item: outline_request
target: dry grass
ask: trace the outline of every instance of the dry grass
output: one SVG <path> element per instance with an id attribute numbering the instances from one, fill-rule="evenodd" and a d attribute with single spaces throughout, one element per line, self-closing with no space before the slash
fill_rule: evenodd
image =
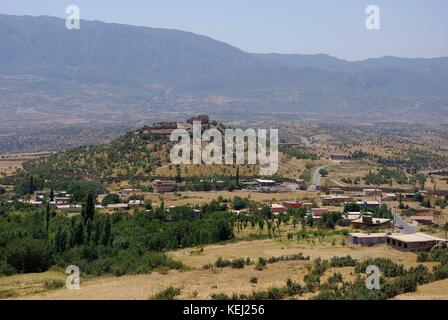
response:
<path id="1" fill-rule="evenodd" d="M 51 280 L 61 280 L 65 281 L 66 277 L 65 273 L 54 271 L 48 271 L 43 273 L 23 274 L 5 277 L 0 277 L 0 299 L 6 298 L 10 298 L 19 297 L 37 294 L 47 291 L 45 287 L 45 282 Z"/>
<path id="2" fill-rule="evenodd" d="M 258 202 L 266 202 L 299 199 L 310 199 L 317 194 L 316 193 L 308 192 L 299 192 L 277 193 L 260 193 L 237 191 L 230 192 L 226 191 L 212 191 L 210 192 L 182 192 L 174 194 L 167 194 L 159 195 L 155 194 L 146 196 L 147 199 L 151 199 L 154 205 L 159 205 L 163 199 L 167 206 L 176 205 L 199 205 L 211 202 L 213 200 L 219 197 L 230 200 L 237 196 L 244 198 L 249 198 Z"/>
<path id="3" fill-rule="evenodd" d="M 400 300 L 448 300 L 448 279 L 443 280 L 424 285 L 419 286 L 416 292 L 403 294 L 396 297 L 393 299 Z"/>
<path id="4" fill-rule="evenodd" d="M 13 174 L 18 170 L 22 168 L 23 161 L 5 160 L 7 161 L 0 161 L 0 175 L 5 175 L 5 176 Z"/>
<path id="5" fill-rule="evenodd" d="M 367 257 L 386 257 L 403 264 L 407 267 L 416 265 L 416 254 L 399 252 L 382 245 L 369 248 L 361 247 L 350 248 L 337 245 L 333 247 L 327 239 L 321 244 L 315 246 L 302 243 L 273 240 L 248 241 L 205 246 L 203 252 L 197 253 L 191 248 L 169 252 L 170 256 L 181 261 L 190 266 L 193 270 L 184 272 L 172 271 L 163 274 L 155 272 L 151 274 L 119 277 L 104 277 L 83 281 L 80 290 L 72 290 L 62 289 L 45 292 L 29 292 L 29 296 L 19 296 L 23 299 L 145 299 L 170 286 L 182 289 L 179 299 L 209 299 L 211 293 L 249 293 L 255 290 L 260 290 L 275 286 L 282 286 L 288 277 L 301 283 L 303 277 L 307 272 L 307 266 L 314 259 L 318 257 L 329 259 L 334 256 L 341 256 L 350 255 L 355 258 L 360 259 Z M 209 263 L 214 263 L 218 257 L 230 259 L 239 258 L 249 258 L 256 260 L 260 257 L 267 257 L 296 254 L 300 252 L 311 257 L 311 261 L 291 261 L 269 264 L 265 270 L 261 271 L 255 270 L 253 265 L 240 269 L 227 268 L 203 270 L 202 265 Z M 346 280 L 354 279 L 353 268 L 332 268 L 324 275 L 323 280 L 335 272 L 341 272 Z M 251 277 L 257 277 L 257 284 L 250 283 Z M 26 275 L 27 280 L 37 275 Z"/>

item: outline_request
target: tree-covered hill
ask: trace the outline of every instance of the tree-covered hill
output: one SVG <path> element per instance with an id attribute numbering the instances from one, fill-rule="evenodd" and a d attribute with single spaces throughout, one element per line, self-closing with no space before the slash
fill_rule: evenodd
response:
<path id="1" fill-rule="evenodd" d="M 96 146 L 85 146 L 66 151 L 61 152 L 48 157 L 32 161 L 24 164 L 24 170 L 29 174 L 33 174 L 45 179 L 49 179 L 58 176 L 88 177 L 91 176 L 100 178 L 105 177 L 121 176 L 150 175 L 153 171 L 156 168 L 169 160 L 169 140 L 168 136 L 150 134 L 142 130 L 137 130 L 126 134 L 114 140 L 110 143 Z"/>

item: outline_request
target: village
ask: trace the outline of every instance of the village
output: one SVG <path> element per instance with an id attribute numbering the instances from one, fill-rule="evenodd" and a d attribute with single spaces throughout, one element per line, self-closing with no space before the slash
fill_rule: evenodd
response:
<path id="1" fill-rule="evenodd" d="M 279 217 L 292 209 L 304 208 L 307 216 L 317 223 L 324 215 L 334 212 L 341 213 L 347 225 L 353 231 L 348 234 L 347 241 L 348 245 L 359 245 L 370 246 L 378 244 L 386 244 L 398 250 L 407 251 L 417 251 L 428 250 L 448 244 L 447 239 L 420 232 L 419 228 L 444 223 L 441 211 L 433 208 L 419 207 L 414 208 L 415 215 L 403 219 L 398 213 L 399 204 L 407 203 L 416 204 L 416 195 L 428 197 L 428 192 L 421 190 L 415 193 L 408 193 L 400 194 L 385 192 L 379 189 L 365 189 L 361 192 L 346 192 L 338 188 L 331 188 L 328 195 L 318 193 L 306 200 L 284 200 L 280 202 L 266 201 L 260 204 L 268 205 L 273 218 Z M 148 204 L 152 203 L 151 199 L 161 199 L 166 196 L 182 197 L 181 193 L 175 192 L 179 184 L 169 180 L 154 180 L 152 184 L 153 192 L 145 192 L 139 189 L 127 188 L 105 194 L 98 195 L 98 199 L 103 201 L 95 205 L 95 209 L 107 213 L 114 213 L 131 214 L 137 210 L 148 210 Z M 18 200 L 37 208 L 43 208 L 47 202 L 51 208 L 62 214 L 72 216 L 81 214 L 82 205 L 72 201 L 72 196 L 65 191 L 46 190 L 35 191 L 30 200 Z M 308 193 L 303 188 L 303 183 L 299 178 L 294 185 L 292 181 L 282 182 L 265 179 L 255 179 L 250 181 L 240 181 L 243 187 L 238 195 L 245 194 L 249 196 L 254 193 L 268 194 L 295 193 Z M 375 217 L 374 213 L 384 204 L 392 214 L 392 218 L 383 218 Z M 240 209 L 228 208 L 228 211 L 236 215 L 242 215 L 249 214 L 249 209 Z M 195 210 L 198 215 L 202 213 L 201 206 L 197 205 Z M 167 214 L 172 209 L 176 208 L 176 204 L 167 207 Z M 345 210 L 352 207 L 359 208 L 360 211 Z M 107 198 L 114 199 L 108 203 Z"/>
<path id="2" fill-rule="evenodd" d="M 51 281 L 59 282 L 64 275 L 60 268 L 66 265 L 80 265 L 89 288 L 79 294 L 98 296 L 107 291 L 115 298 L 152 299 L 159 295 L 172 294 L 183 299 L 227 299 L 230 294 L 257 294 L 257 290 L 273 290 L 274 299 L 285 299 L 285 293 L 276 294 L 278 286 L 288 279 L 287 289 L 279 289 L 295 298 L 313 299 L 338 288 L 325 282 L 337 277 L 343 286 L 359 281 L 354 275 L 366 272 L 361 267 L 370 258 L 380 265 L 395 260 L 410 270 L 422 263 L 431 271 L 438 252 L 444 252 L 448 246 L 448 222 L 446 172 L 442 170 L 421 171 L 388 169 L 369 159 L 369 155 L 356 149 L 325 144 L 311 139 L 304 144 L 293 138 L 281 138 L 279 145 L 279 172 L 273 175 L 261 175 L 257 165 L 235 163 L 227 165 L 172 164 L 167 156 L 171 146 L 170 133 L 181 128 L 192 134 L 193 123 L 200 122 L 203 131 L 213 128 L 223 131 L 227 126 L 211 120 L 207 114 L 198 114 L 180 122 L 158 122 L 136 129 L 104 146 L 82 148 L 43 157 L 23 164 L 25 170 L 36 168 L 45 171 L 15 171 L 16 176 L 6 176 L 0 209 L 4 223 L 11 221 L 8 217 L 14 216 L 26 224 L 36 218 L 41 226 L 41 248 L 48 248 L 54 258 L 49 262 L 47 269 L 53 264 L 56 272 L 44 269 L 42 275 L 29 272 L 41 269 L 13 270 L 18 274 L 3 278 L 5 296 L 73 298 L 74 293 L 51 289 Z M 313 283 L 312 273 L 320 267 L 321 261 L 323 265 L 332 264 L 331 271 L 335 275 L 320 273 L 322 284 Z M 426 282 L 445 279 L 436 269 Z M 7 262 L 15 265 L 15 248 L 11 247 Z M 388 292 L 390 298 L 409 291 L 402 289 L 394 294 Z M 16 280 L 22 271 L 29 281 Z M 31 281 L 36 287 L 24 285 Z M 12 270 L 3 268 L 6 275 Z M 114 281 L 121 285 L 114 288 Z M 35 228 L 29 225 L 24 230 Z"/>

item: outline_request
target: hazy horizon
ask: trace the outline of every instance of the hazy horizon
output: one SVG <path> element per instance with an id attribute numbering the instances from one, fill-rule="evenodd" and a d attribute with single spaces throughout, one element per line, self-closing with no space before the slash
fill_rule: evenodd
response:
<path id="1" fill-rule="evenodd" d="M 93 3 L 84 0 L 72 1 L 45 0 L 35 3 L 28 0 L 11 1 L 5 0 L 0 13 L 12 15 L 29 15 L 34 16 L 45 15 L 64 18 L 66 5 L 76 4 L 80 7 L 82 19 L 156 28 L 173 29 L 196 33 L 227 43 L 247 52 L 259 53 L 306 54 L 327 54 L 337 58 L 352 61 L 389 56 L 408 58 L 435 58 L 448 56 L 448 22 L 444 15 L 448 8 L 448 4 L 435 0 L 423 1 L 415 0 L 407 1 L 406 5 L 384 1 L 349 1 L 345 3 L 336 3 L 323 0 L 313 1 L 294 1 L 286 0 L 273 2 L 268 0 L 239 2 L 234 0 L 210 3 L 202 0 L 196 0 L 191 3 L 175 0 L 161 2 L 135 0 L 136 5 L 124 5 L 117 2 L 100 0 Z M 381 11 L 381 29 L 372 31 L 366 29 L 364 24 L 367 17 L 364 9 L 371 4 L 377 5 Z M 315 9 L 318 4 L 319 10 Z"/>

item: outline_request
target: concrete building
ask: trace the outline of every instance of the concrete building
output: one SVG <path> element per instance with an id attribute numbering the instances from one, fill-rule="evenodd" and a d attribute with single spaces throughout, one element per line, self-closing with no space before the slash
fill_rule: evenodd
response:
<path id="1" fill-rule="evenodd" d="M 256 179 L 255 182 L 257 182 L 259 187 L 271 187 L 276 185 L 276 181 L 272 180 L 260 179 Z"/>
<path id="2" fill-rule="evenodd" d="M 199 114 L 201 115 L 197 115 L 193 116 L 187 120 L 187 123 L 192 124 L 192 123 L 198 121 L 196 122 L 201 122 L 202 126 L 203 125 L 209 124 L 209 116 L 205 114 Z"/>
<path id="3" fill-rule="evenodd" d="M 386 243 L 387 239 L 387 234 L 385 233 L 367 233 L 369 234 L 361 233 L 349 233 L 348 238 L 348 243 L 351 245 L 361 245 L 372 246 L 378 244 Z"/>
<path id="4" fill-rule="evenodd" d="M 363 196 L 370 197 L 375 197 L 381 195 L 382 191 L 383 190 L 379 189 L 375 188 L 376 189 L 363 189 Z"/>
<path id="5" fill-rule="evenodd" d="M 282 205 L 288 209 L 291 208 L 299 208 L 303 206 L 302 202 L 296 201 L 284 201 L 283 200 Z"/>
<path id="6" fill-rule="evenodd" d="M 71 200 L 71 198 L 69 197 L 54 197 L 54 203 L 58 205 L 66 205 L 70 204 Z"/>
<path id="7" fill-rule="evenodd" d="M 339 161 L 349 159 L 349 155 L 347 154 L 341 154 L 333 153 L 332 155 L 331 153 L 329 159 L 335 161 Z"/>
<path id="8" fill-rule="evenodd" d="M 315 217 L 319 217 L 319 218 L 325 214 L 329 212 L 330 211 L 326 208 L 312 208 L 311 211 L 313 218 Z"/>
<path id="9" fill-rule="evenodd" d="M 174 182 L 170 181 L 155 180 L 153 183 L 154 193 L 166 193 L 173 192 L 175 189 L 176 185 Z"/>
<path id="10" fill-rule="evenodd" d="M 330 194 L 343 194 L 346 192 L 342 189 L 337 187 L 334 187 L 329 189 Z"/>
<path id="11" fill-rule="evenodd" d="M 414 193 L 402 193 L 401 196 L 401 200 L 404 201 L 414 201 L 414 198 L 416 194 Z"/>
<path id="12" fill-rule="evenodd" d="M 382 201 L 394 201 L 398 199 L 398 197 L 396 193 L 384 193 L 382 196 Z"/>
<path id="13" fill-rule="evenodd" d="M 144 205 L 144 201 L 142 200 L 129 200 L 128 204 L 129 204 L 130 207 L 135 207 L 142 206 Z"/>
<path id="14" fill-rule="evenodd" d="M 396 234 L 388 235 L 386 241 L 388 245 L 396 249 L 403 251 L 423 251 L 430 250 L 436 245 L 440 243 L 447 243 L 447 240 L 430 235 L 422 233 L 415 233 L 413 234 Z"/>
<path id="15" fill-rule="evenodd" d="M 366 215 L 362 215 L 361 218 L 352 221 L 352 224 L 353 228 L 360 229 L 370 228 L 377 227 L 389 227 L 392 220 L 388 219 L 378 218 L 373 218 L 372 216 Z"/>
<path id="16" fill-rule="evenodd" d="M 380 207 L 381 203 L 377 201 L 370 201 L 366 200 L 368 201 L 360 201 L 356 202 L 356 204 L 367 208 L 370 209 L 378 209 Z"/>
<path id="17" fill-rule="evenodd" d="M 348 202 L 352 202 L 353 200 L 354 199 L 350 196 L 346 195 L 330 195 L 328 196 L 324 196 L 321 198 L 323 207 L 324 206 L 329 206 L 340 205 Z"/>
<path id="18" fill-rule="evenodd" d="M 411 220 L 415 226 L 420 224 L 425 225 L 432 225 L 434 220 L 433 216 L 413 216 L 412 215 Z"/>
<path id="19" fill-rule="evenodd" d="M 125 211 L 129 210 L 129 204 L 125 203 L 121 203 L 117 204 L 110 204 L 106 206 L 107 210 L 111 212 L 116 212 Z"/>
<path id="20" fill-rule="evenodd" d="M 277 215 L 283 213 L 287 211 L 287 208 L 282 205 L 278 204 L 270 204 L 269 206 L 272 214 L 275 215 Z"/>

